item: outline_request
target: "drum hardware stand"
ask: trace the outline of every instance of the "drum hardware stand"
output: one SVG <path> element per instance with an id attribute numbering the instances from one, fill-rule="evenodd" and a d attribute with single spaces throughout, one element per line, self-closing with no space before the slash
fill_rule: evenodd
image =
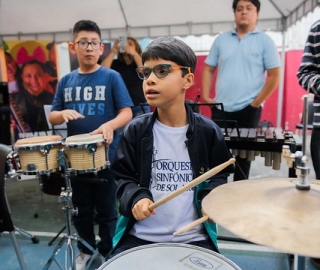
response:
<path id="1" fill-rule="evenodd" d="M 64 225 L 62 229 L 52 238 L 53 239 L 48 242 L 48 246 L 51 246 L 53 243 L 60 235 L 66 228 L 66 225 Z"/>
<path id="2" fill-rule="evenodd" d="M 20 165 L 19 160 L 16 154 L 12 151 L 7 155 L 6 162 L 8 170 L 7 176 L 6 174 L 5 176 L 5 180 L 9 178 L 13 178 L 17 176 L 19 177 L 20 173 L 13 169 L 12 160 L 13 158 L 17 163 L 19 167 Z M 32 243 L 37 244 L 35 243 L 39 243 L 39 239 L 37 237 L 22 229 L 17 227 L 18 226 L 12 225 L 14 226 L 14 230 L 20 234 L 25 236 L 31 239 Z M 4 194 L 6 202 L 10 215 L 12 214 L 9 202 L 7 198 L 6 191 Z"/>
<path id="3" fill-rule="evenodd" d="M 310 172 L 310 168 L 306 165 L 309 159 L 305 154 L 306 152 L 306 138 L 307 134 L 308 112 L 308 97 L 304 97 L 304 101 L 303 124 L 303 134 L 302 147 L 302 151 L 297 151 L 293 155 L 289 149 L 289 146 L 284 145 L 282 151 L 283 156 L 286 161 L 289 168 L 293 168 L 293 161 L 295 164 L 295 168 L 296 174 L 298 178 L 298 182 L 296 184 L 296 188 L 300 190 L 308 190 L 310 189 L 310 185 L 308 181 L 308 176 Z"/>
<path id="4" fill-rule="evenodd" d="M 95 144 L 88 144 L 86 147 L 88 151 L 88 152 L 92 154 L 93 167 L 96 168 L 95 155 L 95 153 L 97 149 Z M 95 178 L 88 179 L 87 177 L 85 178 L 77 177 L 77 180 L 87 182 L 94 182 L 92 181 L 99 182 L 106 182 L 109 181 L 105 179 Z M 48 245 L 51 246 L 52 244 L 66 228 L 66 226 L 63 226 L 63 227 L 56 235 L 52 240 L 48 242 Z M 98 170 L 96 169 L 91 172 L 96 176 L 98 175 Z M 74 171 L 75 175 L 77 175 L 77 171 Z M 108 153 L 107 154 L 108 156 Z"/>
<path id="5" fill-rule="evenodd" d="M 298 180 L 296 184 L 296 188 L 300 190 L 308 190 L 310 189 L 310 185 L 308 180 L 308 176 L 310 172 L 310 167 L 306 166 L 306 162 L 307 163 L 309 159 L 307 156 L 303 155 L 302 151 L 298 151 L 293 154 L 291 153 L 288 145 L 284 145 L 282 153 L 285 160 L 286 160 L 288 168 L 292 168 L 293 167 L 293 163 L 295 163 L 295 169 Z"/>
<path id="6" fill-rule="evenodd" d="M 65 167 L 65 173 L 66 189 L 61 192 L 60 198 L 64 205 L 62 208 L 66 215 L 67 221 L 66 229 L 67 227 L 67 234 L 63 236 L 57 245 L 53 252 L 51 256 L 42 270 L 48 269 L 54 260 L 61 270 L 62 268 L 58 262 L 55 257 L 59 253 L 63 245 L 66 241 L 67 246 L 65 252 L 65 269 L 72 270 L 76 270 L 75 259 L 75 248 L 74 241 L 79 241 L 90 250 L 93 254 L 87 264 L 86 269 L 90 267 L 91 263 L 98 253 L 98 252 L 91 247 L 86 241 L 81 238 L 76 234 L 72 234 L 72 216 L 77 214 L 78 210 L 73 208 L 71 204 L 72 192 L 70 177 L 71 170 L 68 167 L 68 162 L 64 153 L 64 150 L 58 150 L 58 160 L 60 165 Z"/>
<path id="7" fill-rule="evenodd" d="M 304 98 L 303 125 L 303 134 L 302 147 L 302 151 L 298 151 L 293 154 L 289 149 L 290 146 L 284 145 L 282 151 L 283 156 L 286 161 L 289 168 L 293 167 L 295 162 L 295 169 L 298 180 L 296 184 L 296 188 L 302 191 L 306 191 L 310 190 L 310 184 L 308 180 L 308 176 L 310 172 L 310 168 L 306 165 L 309 159 L 305 154 L 306 152 L 306 138 L 307 134 L 308 112 L 308 98 L 306 95 Z M 294 254 L 294 259 L 293 270 L 305 270 L 305 257 Z M 289 258 L 293 256 L 289 254 Z"/>

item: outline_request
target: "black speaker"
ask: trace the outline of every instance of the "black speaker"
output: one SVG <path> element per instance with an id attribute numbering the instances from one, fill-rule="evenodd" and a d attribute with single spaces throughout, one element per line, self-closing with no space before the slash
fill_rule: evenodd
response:
<path id="1" fill-rule="evenodd" d="M 11 145 L 10 122 L 11 124 L 10 115 L 10 107 L 9 100 L 8 87 L 7 83 L 3 82 L 0 82 L 0 143 L 7 145 Z"/>

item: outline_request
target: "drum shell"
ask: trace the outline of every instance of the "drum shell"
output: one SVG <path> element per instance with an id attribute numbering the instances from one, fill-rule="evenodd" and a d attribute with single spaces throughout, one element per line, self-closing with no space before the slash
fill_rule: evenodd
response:
<path id="1" fill-rule="evenodd" d="M 89 152 L 87 148 L 83 147 L 84 148 L 77 147 L 79 148 L 70 148 L 67 146 L 65 147 L 65 151 L 69 164 L 70 168 L 73 170 L 80 171 L 84 171 L 99 168 L 105 165 L 106 163 L 106 157 L 105 148 L 104 144 L 99 143 L 101 144 L 96 143 L 96 151 L 94 152 Z"/>
<path id="2" fill-rule="evenodd" d="M 191 269 L 198 270 L 208 269 L 231 270 L 241 270 L 238 266 L 223 256 L 217 253 L 204 248 L 186 244 L 170 243 L 161 243 L 157 244 L 145 245 L 130 249 L 121 253 L 104 263 L 98 270 L 112 270 L 127 269 L 130 264 L 130 270 L 142 270 L 146 269 L 161 270 L 165 269 L 168 270 L 187 270 Z"/>
<path id="3" fill-rule="evenodd" d="M 108 147 L 106 147 L 102 134 L 97 135 L 83 134 L 75 135 L 67 138 L 64 144 L 65 151 L 69 166 L 71 170 L 77 173 L 88 173 L 99 170 L 106 167 L 109 163 L 108 158 Z"/>
<path id="4" fill-rule="evenodd" d="M 61 136 L 40 136 L 30 138 L 30 140 L 26 139 L 18 140 L 14 147 L 19 156 L 19 158 L 21 169 L 24 174 L 46 174 L 49 172 L 53 172 L 59 169 L 58 156 L 58 151 L 62 149 L 61 140 L 60 142 Z M 55 140 L 49 141 L 51 137 Z"/>

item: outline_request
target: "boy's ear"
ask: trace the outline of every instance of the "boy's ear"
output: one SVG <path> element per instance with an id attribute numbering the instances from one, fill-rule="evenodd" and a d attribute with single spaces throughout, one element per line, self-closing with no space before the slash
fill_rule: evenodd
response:
<path id="1" fill-rule="evenodd" d="M 189 73 L 185 75 L 185 81 L 184 86 L 183 88 L 187 90 L 189 88 L 194 84 L 194 75 L 193 73 Z"/>
<path id="2" fill-rule="evenodd" d="M 75 43 L 71 42 L 69 42 L 68 45 L 69 49 L 72 54 L 76 54 L 75 47 Z"/>
<path id="3" fill-rule="evenodd" d="M 104 45 L 105 44 L 101 43 L 100 51 L 100 55 L 102 55 L 104 51 Z"/>

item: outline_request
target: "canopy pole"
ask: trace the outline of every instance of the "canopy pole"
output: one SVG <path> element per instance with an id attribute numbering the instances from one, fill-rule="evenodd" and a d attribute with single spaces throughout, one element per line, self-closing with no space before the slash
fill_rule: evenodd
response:
<path id="1" fill-rule="evenodd" d="M 276 127 L 281 127 L 282 115 L 283 104 L 284 86 L 284 80 L 285 62 L 285 57 L 286 59 L 285 50 L 285 31 L 282 31 L 282 43 L 281 60 L 280 77 L 280 81 L 278 89 L 278 99 L 277 118 L 277 123 Z"/>

